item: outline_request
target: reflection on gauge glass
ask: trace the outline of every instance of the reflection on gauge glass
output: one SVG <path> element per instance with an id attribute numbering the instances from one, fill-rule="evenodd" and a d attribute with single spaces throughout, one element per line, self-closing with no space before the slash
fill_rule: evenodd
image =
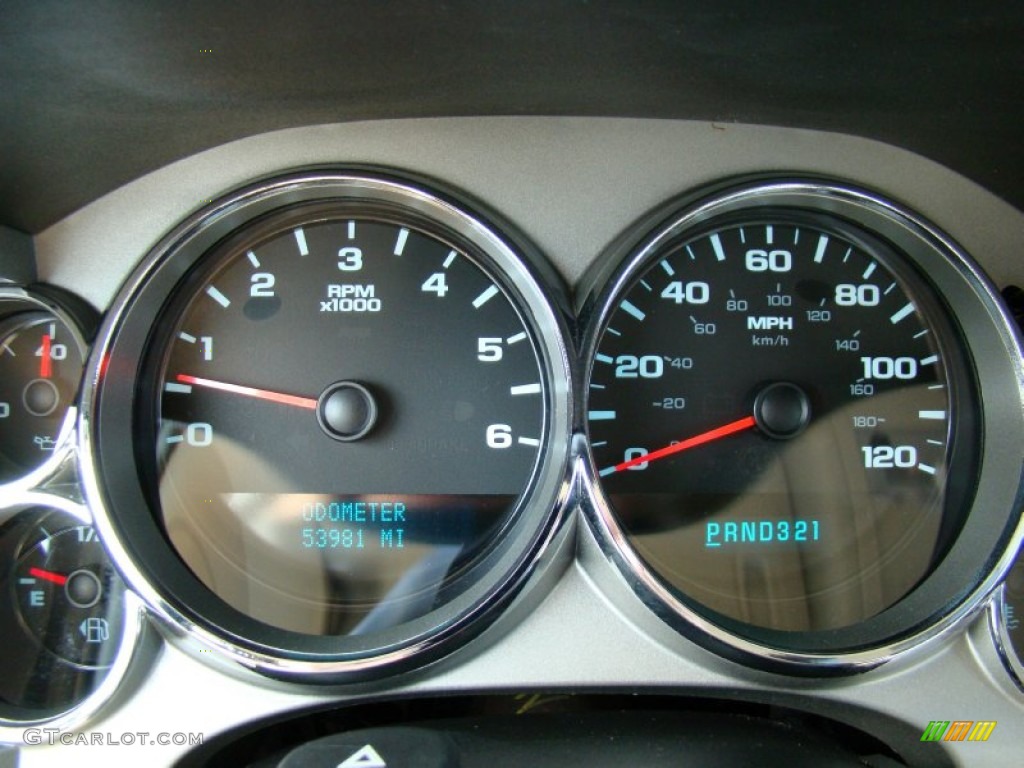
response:
<path id="1" fill-rule="evenodd" d="M 786 202 L 780 192 L 778 205 L 752 198 L 651 236 L 629 257 L 604 306 L 593 342 L 585 408 L 593 464 L 606 508 L 644 574 L 670 596 L 718 626 L 755 641 L 788 649 L 850 649 L 877 643 L 868 620 L 881 617 L 921 585 L 945 559 L 964 528 L 978 482 L 981 414 L 969 354 L 950 308 L 906 250 L 854 220 Z M 933 610 L 964 588 L 962 580 Z"/>
<path id="2" fill-rule="evenodd" d="M 1008 656 L 1007 660 L 1019 683 L 1024 684 L 1024 558 L 1019 556 L 1007 575 L 1002 592 L 997 619 L 1002 624 L 998 629 L 1003 637 L 1003 650 Z"/>
<path id="3" fill-rule="evenodd" d="M 68 413 L 74 402 L 84 365 L 85 349 L 81 334 L 67 315 L 45 300 L 20 289 L 0 289 L 0 436 L 0 485 L 25 476 L 47 463 L 63 441 L 69 428 Z"/>
<path id="4" fill-rule="evenodd" d="M 416 622 L 464 600 L 490 580 L 503 578 L 494 563 L 528 554 L 507 549 L 511 539 L 537 540 L 551 514 L 557 482 L 565 467 L 566 417 L 566 382 L 556 322 L 527 266 L 484 226 L 421 192 L 383 181 L 350 180 L 311 190 L 313 201 L 246 215 L 238 226 L 209 246 L 180 248 L 169 259 L 185 276 L 172 287 L 155 278 L 133 307 L 140 312 L 159 295 L 160 310 L 140 354 L 144 393 L 134 410 L 135 456 L 158 527 L 190 573 L 229 609 L 217 622 L 252 618 L 238 634 L 280 640 L 272 628 L 309 638 L 370 637 Z"/>
<path id="5" fill-rule="evenodd" d="M 45 506 L 28 506 L 0 526 L 0 558 L 6 565 L 0 579 L 0 627 L 4 652 L 0 667 L 0 719 L 28 721 L 54 716 L 78 704 L 99 686 L 117 657 L 125 637 L 124 587 L 108 560 L 92 526 L 65 511 Z"/>

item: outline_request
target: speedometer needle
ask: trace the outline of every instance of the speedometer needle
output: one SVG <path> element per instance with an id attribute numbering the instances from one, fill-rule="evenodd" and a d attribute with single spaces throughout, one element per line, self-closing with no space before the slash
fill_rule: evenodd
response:
<path id="1" fill-rule="evenodd" d="M 602 476 L 625 470 L 637 465 L 658 460 L 754 427 L 756 423 L 754 416 L 749 416 L 701 433 L 679 442 L 623 462 L 601 472 Z"/>
<path id="2" fill-rule="evenodd" d="M 309 409 L 314 409 L 318 406 L 316 399 L 297 396 L 220 381 L 182 374 L 178 374 L 175 379 L 181 383 L 212 389 L 297 407 Z"/>

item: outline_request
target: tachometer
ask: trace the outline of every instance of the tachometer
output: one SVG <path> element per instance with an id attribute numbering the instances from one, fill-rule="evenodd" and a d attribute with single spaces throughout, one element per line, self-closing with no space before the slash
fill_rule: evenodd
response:
<path id="1" fill-rule="evenodd" d="M 422 189 L 374 176 L 306 176 L 272 183 L 226 202 L 234 225 L 222 231 L 219 211 L 205 216 L 203 235 L 172 245 L 127 308 L 127 318 L 113 337 L 107 377 L 100 380 L 99 434 L 106 467 L 120 462 L 108 452 L 120 450 L 137 469 L 135 484 L 153 513 L 143 536 L 108 478 L 108 501 L 121 534 L 164 597 L 262 648 L 365 660 L 423 640 L 502 597 L 530 563 L 553 520 L 567 463 L 568 378 L 559 319 L 523 257 L 480 220 Z M 130 419 L 102 407 L 114 383 L 109 371 L 124 363 L 139 365 L 139 395 Z M 152 329 L 146 338 L 126 338 L 139 322 Z M 102 438 L 117 434 L 128 441 L 120 448 Z M 175 579 L 184 564 L 188 579 Z"/>
<path id="2" fill-rule="evenodd" d="M 893 630 L 887 611 L 920 587 L 945 559 L 965 528 L 979 478 L 983 414 L 964 333 L 932 279 L 950 270 L 906 219 L 853 192 L 832 188 L 780 184 L 749 188 L 715 200 L 641 237 L 606 285 L 589 346 L 586 421 L 603 525 L 626 544 L 634 569 L 669 600 L 719 628 L 769 646 L 810 652 L 848 650 L 878 642 L 872 625 Z"/>

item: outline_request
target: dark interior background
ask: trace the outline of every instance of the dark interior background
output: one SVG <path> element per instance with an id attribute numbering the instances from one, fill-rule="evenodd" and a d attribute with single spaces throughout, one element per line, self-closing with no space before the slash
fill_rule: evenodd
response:
<path id="1" fill-rule="evenodd" d="M 315 2 L 176 0 L 101 0 L 87 3 L 11 0 L 0 5 L 0 223 L 34 233 L 109 190 L 183 156 L 244 136 L 297 125 L 381 118 L 454 115 L 593 115 L 699 119 L 808 127 L 861 135 L 915 150 L 975 180 L 1019 207 L 1024 207 L 1024 149 L 1019 138 L 1024 104 L 1024 3 L 851 2 L 735 0 L 726 2 L 500 0 L 431 2 Z"/>

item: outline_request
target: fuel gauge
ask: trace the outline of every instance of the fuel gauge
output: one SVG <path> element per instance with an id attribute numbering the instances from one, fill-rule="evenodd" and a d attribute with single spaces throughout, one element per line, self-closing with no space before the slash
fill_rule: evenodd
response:
<path id="1" fill-rule="evenodd" d="M 33 638 L 48 650 L 71 664 L 89 667 L 107 667 L 116 653 L 122 630 L 123 615 L 120 583 L 91 525 L 77 524 L 68 526 L 52 529 L 39 525 L 40 539 L 19 559 L 15 571 L 18 611 L 23 624 Z"/>
<path id="2" fill-rule="evenodd" d="M 13 503 L 0 509 L 0 744 L 18 742 L 20 728 L 43 722 L 73 727 L 93 715 L 111 696 L 127 672 L 141 629 L 138 600 L 126 590 L 108 559 L 85 508 L 65 498 L 32 492 L 5 494 Z"/>

